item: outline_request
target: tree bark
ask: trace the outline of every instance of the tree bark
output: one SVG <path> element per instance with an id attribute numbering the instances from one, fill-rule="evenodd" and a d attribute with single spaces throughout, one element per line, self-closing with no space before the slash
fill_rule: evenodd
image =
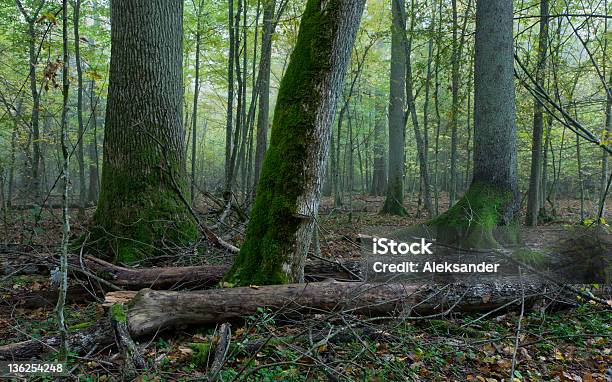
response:
<path id="1" fill-rule="evenodd" d="M 472 285 L 428 286 L 409 284 L 381 284 L 321 282 L 316 283 L 220 289 L 208 291 L 188 292 L 156 291 L 145 289 L 137 293 L 125 294 L 122 298 L 132 298 L 126 318 L 129 335 L 135 338 L 154 334 L 163 329 L 186 325 L 203 325 L 231 321 L 257 312 L 258 308 L 266 307 L 278 313 L 287 312 L 291 314 L 327 311 L 332 312 L 342 311 L 367 315 L 404 315 L 418 319 L 429 314 L 444 314 L 452 312 L 479 313 L 502 308 L 509 310 L 519 308 L 524 297 L 525 308 L 529 309 L 536 302 L 546 297 L 546 284 L 535 282 L 526 282 L 522 285 L 496 282 Z M 95 345 L 105 346 L 113 342 L 113 331 L 109 318 L 98 322 L 90 328 L 70 333 L 68 339 L 71 350 L 76 354 L 84 354 Z M 58 335 L 0 346 L 0 360 L 23 360 L 38 357 L 58 345 Z M 114 296 L 109 294 L 106 301 L 114 301 Z M 559 295 L 555 292 L 555 299 L 560 305 Z M 576 293 L 568 295 L 572 302 Z"/>
<path id="2" fill-rule="evenodd" d="M 236 143 L 232 141 L 233 123 L 233 112 L 234 90 L 234 76 L 235 36 L 237 32 L 234 28 L 234 12 L 233 10 L 234 0 L 228 0 L 228 18 L 229 40 L 228 65 L 228 77 L 227 82 L 228 90 L 227 101 L 226 124 L 225 159 L 225 193 L 231 192 L 231 179 L 232 175 L 231 162 L 232 145 Z M 229 195 L 224 195 L 225 200 L 230 200 Z"/>
<path id="3" fill-rule="evenodd" d="M 425 88 L 424 125 L 422 132 L 419 126 L 419 122 L 416 107 L 416 100 L 413 89 L 412 66 L 411 52 L 412 48 L 412 34 L 414 30 L 414 1 L 412 5 L 410 31 L 410 36 L 404 41 L 406 53 L 406 83 L 407 113 L 410 115 L 415 135 L 417 150 L 417 156 L 419 164 L 419 176 L 421 187 L 421 191 L 428 216 L 430 218 L 434 216 L 434 208 L 431 200 L 428 164 L 428 152 L 427 113 L 427 105 L 429 93 L 429 82 L 431 74 L 430 69 L 433 40 L 430 40 L 429 47 L 427 76 L 426 81 Z M 405 19 L 406 15 L 404 13 L 401 17 Z"/>
<path id="4" fill-rule="evenodd" d="M 32 109 L 30 122 L 32 147 L 32 156 L 30 188 L 32 198 L 35 203 L 39 203 L 41 185 L 39 175 L 41 154 L 40 151 L 40 129 L 39 125 L 40 103 L 40 94 L 37 87 L 37 71 L 38 55 L 36 49 L 36 34 L 35 29 L 36 23 L 44 2 L 41 2 L 39 6 L 29 15 L 23 6 L 21 0 L 16 0 L 17 5 L 28 25 L 28 45 L 29 63 L 29 82 L 32 101 Z"/>
<path id="5" fill-rule="evenodd" d="M 75 59 L 77 75 L 77 121 L 78 125 L 77 132 L 77 146 L 76 153 L 78 166 L 79 182 L 79 212 L 83 216 L 87 200 L 87 192 L 85 174 L 84 151 L 84 133 L 83 110 L 83 75 L 81 62 L 80 45 L 80 38 L 79 25 L 81 0 L 75 0 L 74 4 L 73 15 L 74 46 L 75 52 Z"/>
<path id="6" fill-rule="evenodd" d="M 404 44 L 406 23 L 404 16 L 405 12 L 403 0 L 392 0 L 392 27 L 390 86 L 388 120 L 389 118 L 389 168 L 386 198 L 381 212 L 396 215 L 405 215 L 406 211 L 403 205 L 403 194 L 404 168 L 405 126 L 406 122 L 404 110 L 405 100 L 406 53 Z"/>
<path id="7" fill-rule="evenodd" d="M 534 98 L 533 129 L 533 133 L 531 159 L 531 166 L 526 217 L 526 225 L 531 226 L 537 226 L 541 203 L 541 198 L 542 156 L 543 116 L 543 108 L 540 102 Z M 540 25 L 538 51 L 538 63 L 536 71 L 536 81 L 543 89 L 548 49 L 548 12 L 549 14 L 548 0 L 540 0 Z"/>
<path id="8" fill-rule="evenodd" d="M 354 42 L 365 0 L 309 0 L 301 24 L 296 45 L 280 87 L 272 129 L 271 144 L 265 159 L 255 201 L 244 244 L 228 276 L 230 282 L 244 285 L 285 283 L 304 280 L 304 262 L 311 240 L 314 217 L 318 211 L 329 145 L 331 124 L 335 113 L 337 97 L 343 85 L 346 68 Z"/>
<path id="9" fill-rule="evenodd" d="M 609 154 L 603 151 L 602 158 L 602 165 L 601 163 L 602 172 L 600 186 L 600 206 L 599 210 L 601 216 L 605 216 L 606 208 L 606 201 L 607 197 L 606 192 L 609 173 Z M 608 91 L 606 106 L 605 127 L 605 139 L 608 141 L 607 145 L 610 146 L 610 142 L 612 139 L 612 95 L 610 95 L 610 91 Z M 609 89 L 612 89 L 612 69 L 610 69 Z"/>
<path id="10" fill-rule="evenodd" d="M 111 2 L 111 60 L 105 132 L 104 159 L 101 189 L 91 237 L 88 241 L 119 262 L 129 263 L 155 253 L 152 249 L 185 244 L 197 237 L 197 225 L 184 202 L 189 199 L 189 187 L 186 166 L 182 108 L 182 35 L 183 3 L 178 0 L 129 0 Z"/>
<path id="11" fill-rule="evenodd" d="M 190 183 L 191 203 L 193 204 L 195 195 L 196 175 L 196 164 L 197 144 L 196 140 L 197 132 L 197 115 L 200 86 L 200 61 L 201 39 L 201 14 L 204 2 L 200 1 L 198 6 L 197 13 L 196 32 L 195 37 L 196 41 L 195 62 L 195 72 L 194 93 L 192 121 L 192 132 L 191 165 L 191 176 Z"/>
<path id="12" fill-rule="evenodd" d="M 264 0 L 263 23 L 263 28 L 261 54 L 258 72 L 258 107 L 257 126 L 255 156 L 253 189 L 256 190 L 258 185 L 265 154 L 267 147 L 267 142 L 269 118 L 270 76 L 272 49 L 272 39 L 275 27 L 274 23 L 276 0 Z"/>
<path id="13" fill-rule="evenodd" d="M 385 128 L 386 108 L 376 97 L 374 128 L 373 157 L 373 166 L 371 190 L 371 194 L 374 196 L 383 196 L 387 188 L 387 177 L 386 172 L 385 149 L 386 139 Z"/>
<path id="14" fill-rule="evenodd" d="M 515 100 L 513 64 L 513 3 L 505 0 L 478 0 L 476 7 L 476 27 L 474 81 L 475 94 L 474 101 L 474 171 L 472 183 L 463 198 L 446 212 L 427 224 L 438 229 L 436 233 L 439 240 L 458 243 L 463 246 L 488 248 L 499 246 L 498 240 L 515 242 L 517 238 L 516 215 L 519 208 L 519 200 L 517 176 L 517 152 L 515 114 Z"/>

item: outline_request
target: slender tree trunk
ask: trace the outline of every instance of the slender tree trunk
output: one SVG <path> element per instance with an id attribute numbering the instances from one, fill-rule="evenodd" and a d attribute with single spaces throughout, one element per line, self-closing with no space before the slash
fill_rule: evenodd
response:
<path id="1" fill-rule="evenodd" d="M 99 175 L 99 165 L 97 145 L 98 144 L 97 140 L 98 108 L 99 97 L 95 97 L 95 82 L 92 80 L 90 84 L 90 97 L 89 101 L 90 105 L 90 120 L 92 124 L 91 134 L 92 136 L 88 149 L 89 161 L 90 161 L 89 168 L 89 176 L 88 199 L 90 203 L 96 204 L 98 199 L 100 182 Z"/>
<path id="2" fill-rule="evenodd" d="M 13 122 L 13 128 L 11 136 L 11 143 L 10 164 L 8 178 L 7 203 L 7 207 L 10 207 L 12 204 L 12 200 L 14 195 L 15 181 L 15 168 L 16 154 L 17 142 L 18 124 L 18 120 L 21 116 L 23 100 L 20 97 L 17 101 L 15 112 L 15 118 Z"/>
<path id="3" fill-rule="evenodd" d="M 351 116 L 350 107 L 347 111 L 348 133 L 348 177 L 347 184 L 348 182 L 349 202 L 349 209 L 348 222 L 351 223 L 353 214 L 352 203 L 353 199 L 354 177 L 354 144 L 353 123 L 353 119 Z"/>
<path id="4" fill-rule="evenodd" d="M 602 216 L 605 216 L 606 208 L 606 192 L 609 173 L 609 154 L 603 151 L 602 155 L 601 172 L 602 170 L 600 185 L 600 207 L 599 209 Z M 605 125 L 604 130 L 605 132 L 604 137 L 609 143 L 612 138 L 612 96 L 609 89 L 607 95 Z M 608 69 L 610 72 L 609 77 L 608 88 L 612 90 L 612 69 Z M 606 50 L 604 48 L 604 55 Z M 607 39 L 606 41 L 606 47 L 607 45 Z"/>
<path id="5" fill-rule="evenodd" d="M 403 185 L 404 178 L 405 140 L 405 126 L 406 122 L 404 110 L 405 103 L 405 93 L 406 63 L 407 58 L 404 44 L 406 24 L 404 4 L 403 0 L 392 0 L 392 26 L 390 87 L 388 120 L 389 118 L 389 168 L 386 198 L 381 213 L 400 215 L 405 215 L 406 211 L 403 205 L 404 192 Z"/>
<path id="6" fill-rule="evenodd" d="M 246 171 L 245 192 L 245 199 L 250 203 L 252 200 L 254 193 L 253 174 L 254 136 L 256 107 L 259 94 L 259 79 L 256 75 L 257 51 L 258 46 L 259 20 L 261 12 L 261 0 L 258 0 L 255 18 L 255 30 L 254 35 L 252 67 L 251 72 L 252 72 L 251 97 L 247 120 L 248 132 L 247 154 L 246 163 L 247 167 Z"/>
<path id="7" fill-rule="evenodd" d="M 185 136 L 183 128 L 182 39 L 183 3 L 179 1 L 155 0 L 126 0 L 111 2 L 111 58 L 104 145 L 104 162 L 100 197 L 95 215 L 91 241 L 104 251 L 113 255 L 115 261 L 128 263 L 161 252 L 167 245 L 180 245 L 193 241 L 197 235 L 197 226 L 184 201 L 190 199 L 186 163 Z M 98 236 L 104 239 L 95 241 Z"/>
<path id="8" fill-rule="evenodd" d="M 267 141 L 269 118 L 269 104 L 270 82 L 271 59 L 272 49 L 272 39 L 274 32 L 274 21 L 276 0 L 264 0 L 263 27 L 261 55 L 259 66 L 259 72 L 258 76 L 259 84 L 259 101 L 258 110 L 254 173 L 254 189 L 258 189 L 257 188 L 267 146 Z"/>
<path id="9" fill-rule="evenodd" d="M 263 165 L 260 183 L 244 243 L 236 260 L 227 277 L 230 282 L 246 285 L 284 283 L 303 280 L 305 259 L 312 237 L 312 231 L 319 205 L 322 181 L 324 177 L 331 132 L 330 128 L 335 112 L 338 95 L 342 88 L 347 65 L 354 42 L 365 0 L 309 0 L 303 15 L 296 44 L 287 69 L 280 86 L 272 130 L 271 143 Z"/>
<path id="10" fill-rule="evenodd" d="M 471 179 L 470 174 L 471 176 L 472 150 L 472 142 L 471 142 L 473 134 L 472 119 L 472 77 L 471 75 L 468 81 L 467 100 L 467 116 L 466 121 L 468 137 L 467 140 L 467 160 L 465 176 L 465 180 L 463 190 L 469 188 L 469 183 Z M 470 67 L 474 66 L 473 65 L 471 60 Z"/>
<path id="11" fill-rule="evenodd" d="M 242 191 L 246 194 L 247 183 L 246 180 L 246 156 L 248 133 L 249 123 L 248 125 L 246 108 L 247 102 L 246 94 L 247 92 L 248 63 L 247 51 L 247 26 L 248 4 L 246 0 L 243 0 L 243 7 L 242 48 L 243 55 L 242 56 L 242 64 L 243 70 L 242 79 L 241 94 L 242 104 L 240 109 L 242 125 L 241 140 L 237 168 L 240 168 L 241 181 Z"/>
<path id="12" fill-rule="evenodd" d="M 62 233 L 60 267 L 60 285 L 57 303 L 55 308 L 59 332 L 61 337 L 59 356 L 61 360 L 66 361 L 68 356 L 67 334 L 68 336 L 67 328 L 64 317 L 64 310 L 68 285 L 68 266 L 67 262 L 69 237 L 70 233 L 70 225 L 68 211 L 68 196 L 70 179 L 69 174 L 69 166 L 70 158 L 68 146 L 68 110 L 69 88 L 70 84 L 69 71 L 68 32 L 68 0 L 63 0 L 62 5 L 62 35 L 63 39 L 62 92 L 63 101 L 61 117 L 61 147 L 63 160 L 62 165 L 62 181 L 63 185 L 62 200 Z M 75 20 L 78 16 L 78 3 L 75 12 Z M 75 35 L 79 33 L 75 31 Z"/>
<path id="13" fill-rule="evenodd" d="M 243 4 L 242 0 L 238 0 L 238 7 L 235 14 L 234 31 L 234 47 L 233 51 L 234 55 L 234 62 L 238 94 L 237 93 L 236 116 L 235 127 L 233 132 L 232 145 L 230 159 L 229 173 L 226 182 L 224 196 L 227 202 L 230 200 L 236 181 L 236 175 L 238 167 L 239 149 L 241 145 L 240 140 L 243 124 L 245 122 L 242 118 L 243 114 L 242 112 L 244 103 L 243 82 L 247 80 L 243 76 L 240 59 L 240 45 L 241 41 L 240 34 L 240 25 L 243 8 Z"/>
<path id="14" fill-rule="evenodd" d="M 73 21 L 75 57 L 77 76 L 77 121 L 78 125 L 77 134 L 77 146 L 76 153 L 78 165 L 79 181 L 79 213 L 84 215 L 84 209 L 87 202 L 87 192 L 85 174 L 84 151 L 84 138 L 83 105 L 83 76 L 81 63 L 80 46 L 80 40 L 79 25 L 81 0 L 75 0 L 74 5 L 74 10 Z"/>
<path id="15" fill-rule="evenodd" d="M 386 140 L 385 133 L 386 107 L 376 98 L 374 129 L 373 156 L 373 166 L 371 194 L 374 196 L 383 196 L 387 188 L 386 162 L 385 159 L 385 148 Z"/>
<path id="16" fill-rule="evenodd" d="M 195 73 L 194 94 L 192 117 L 192 125 L 191 170 L 191 183 L 190 181 L 191 201 L 193 205 L 195 196 L 196 174 L 197 146 L 196 138 L 197 134 L 197 116 L 199 96 L 200 86 L 200 61 L 201 39 L 201 14 L 203 6 L 203 1 L 201 0 L 198 6 L 197 12 L 196 33 L 195 37 L 196 41 Z"/>
<path id="17" fill-rule="evenodd" d="M 538 222 L 538 218 L 540 210 L 540 204 L 542 160 L 543 111 L 541 103 L 536 99 L 534 99 L 533 128 L 533 134 L 531 158 L 531 167 L 528 196 L 528 200 L 526 218 L 526 225 L 531 226 L 536 226 Z M 540 26 L 538 50 L 538 63 L 536 71 L 536 81 L 542 88 L 544 85 L 544 81 L 548 51 L 548 12 L 549 14 L 548 0 L 540 0 Z"/>
<path id="18" fill-rule="evenodd" d="M 417 150 L 417 157 L 419 165 L 421 192 L 428 217 L 434 216 L 434 208 L 431 201 L 430 190 L 427 152 L 428 148 L 428 142 L 426 130 L 426 124 L 423 131 L 420 130 L 413 87 L 411 50 L 412 42 L 412 33 L 414 29 L 414 1 L 412 1 L 412 16 L 410 30 L 410 37 L 405 41 L 406 57 L 406 85 L 407 111 L 410 115 L 415 135 Z M 429 82 L 431 74 L 430 71 L 432 40 L 430 40 L 428 62 L 428 72 L 425 86 L 426 90 L 425 111 L 425 116 L 427 112 L 427 98 L 429 95 Z"/>
<path id="19" fill-rule="evenodd" d="M 22 4 L 21 0 L 16 0 L 17 6 L 24 17 L 28 25 L 28 29 L 29 79 L 30 90 L 32 98 L 31 127 L 32 157 L 31 169 L 30 190 L 32 196 L 35 202 L 40 202 L 40 181 L 39 177 L 40 163 L 40 130 L 39 125 L 40 95 L 37 86 L 37 66 L 38 58 L 37 54 L 35 26 L 44 2 L 41 2 L 39 6 L 32 14 L 28 14 Z"/>
<path id="20" fill-rule="evenodd" d="M 582 167 L 581 149 L 580 144 L 580 137 L 576 134 L 576 152 L 577 166 L 578 180 L 580 199 L 580 219 L 582 222 L 585 218 L 585 206 L 584 185 Z"/>
<path id="21" fill-rule="evenodd" d="M 434 191 L 434 198 L 435 214 L 439 215 L 439 172 L 438 168 L 439 162 L 439 142 L 441 125 L 440 104 L 439 100 L 440 76 L 440 59 L 442 47 L 441 48 L 442 25 L 442 8 L 443 0 L 440 0 L 438 4 L 438 13 L 439 19 L 438 23 L 436 45 L 435 70 L 434 102 L 436 118 L 435 140 L 434 157 L 434 179 L 433 183 Z"/>
<path id="22" fill-rule="evenodd" d="M 234 77 L 235 35 L 237 32 L 234 28 L 234 12 L 233 10 L 234 0 L 228 0 L 228 18 L 229 40 L 228 65 L 228 77 L 227 81 L 228 87 L 226 120 L 225 161 L 225 185 L 224 196 L 228 201 L 231 196 L 231 188 L 232 166 L 231 159 L 232 149 L 234 142 L 232 142 L 233 124 L 233 112 L 234 90 Z"/>
<path id="23" fill-rule="evenodd" d="M 452 51 L 451 64 L 452 68 L 451 81 L 452 100 L 451 119 L 451 147 L 450 182 L 449 206 L 453 206 L 457 197 L 457 182 L 456 178 L 457 156 L 457 133 L 458 125 L 459 103 L 459 47 L 458 34 L 459 30 L 458 21 L 457 0 L 452 0 Z"/>

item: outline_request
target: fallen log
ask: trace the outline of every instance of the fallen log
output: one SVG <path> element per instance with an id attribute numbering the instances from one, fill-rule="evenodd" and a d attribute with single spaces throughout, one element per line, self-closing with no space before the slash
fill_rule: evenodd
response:
<path id="1" fill-rule="evenodd" d="M 96 258 L 88 256 L 83 257 L 82 264 L 78 256 L 72 255 L 69 260 L 71 272 L 86 273 L 107 281 L 118 288 L 128 290 L 139 290 L 144 288 L 176 290 L 183 289 L 204 289 L 218 284 L 229 269 L 230 264 L 204 265 L 200 266 L 180 267 L 132 268 L 117 266 Z M 305 267 L 306 279 L 310 281 L 318 281 L 328 279 L 334 279 L 342 281 L 358 281 L 361 274 L 361 265 L 359 261 L 334 262 L 317 260 L 307 262 Z M 17 305 L 22 308 L 34 309 L 39 307 L 46 308 L 53 307 L 57 300 L 58 291 L 54 289 L 43 289 L 26 293 L 18 292 L 4 299 L 0 307 Z M 12 262 L 6 262 L 4 267 L 5 273 L 9 274 L 18 270 L 31 269 L 29 273 L 40 273 L 56 266 L 55 259 L 51 256 L 22 254 L 14 258 Z M 68 302 L 82 302 L 94 300 L 94 294 L 84 285 L 78 284 L 70 287 L 67 293 Z M 95 283 L 95 288 L 89 288 L 95 290 L 101 288 L 107 291 L 112 289 L 102 283 Z M 7 255 L 0 255 L 0 264 L 2 260 Z"/>
<path id="2" fill-rule="evenodd" d="M 450 310 L 462 312 L 477 312 L 488 311 L 508 304 L 519 303 L 523 292 L 528 305 L 532 303 L 545 291 L 545 283 L 524 284 L 522 293 L 520 285 L 513 284 L 493 283 L 473 285 L 449 285 L 445 286 L 406 284 L 381 284 L 326 282 L 313 283 L 233 288 L 186 292 L 158 291 L 147 289 L 138 292 L 130 302 L 127 314 L 130 333 L 136 337 L 147 335 L 167 328 L 185 325 L 199 325 L 230 321 L 254 314 L 261 308 L 284 313 L 315 313 L 337 311 L 371 315 L 387 315 L 391 314 L 422 315 Z M 114 293 L 109 293 L 111 299 Z"/>
<path id="3" fill-rule="evenodd" d="M 69 332 L 67 337 L 68 347 L 71 353 L 80 354 L 85 354 L 95 346 L 105 346 L 111 344 L 114 340 L 112 327 L 109 318 L 98 322 L 91 327 L 73 332 Z M 54 335 L 0 346 L 0 360 L 8 361 L 19 360 L 26 360 L 36 358 L 40 359 L 40 355 L 48 352 L 57 351 L 60 345 L 61 339 L 60 335 Z"/>
<path id="4" fill-rule="evenodd" d="M 144 288 L 157 289 L 195 289 L 208 287 L 219 283 L 231 265 L 227 264 L 218 264 L 182 267 L 167 267 L 133 268 L 118 266 L 90 256 L 85 256 L 81 259 L 76 255 L 71 255 L 69 259 L 70 269 L 74 272 L 88 272 L 123 289 L 132 290 L 139 290 Z M 338 280 L 353 281 L 358 280 L 361 272 L 361 263 L 357 261 L 348 261 L 338 262 L 317 260 L 307 262 L 305 266 L 305 272 L 307 280 L 312 281 L 333 278 Z M 36 254 L 26 254 L 14 255 L 0 254 L 0 274 L 21 274 L 21 270 L 28 269 L 30 273 L 37 273 L 57 266 L 57 260 L 52 255 Z"/>
<path id="5" fill-rule="evenodd" d="M 107 294 L 107 302 L 120 294 L 121 302 L 127 302 L 126 318 L 129 335 L 134 338 L 152 335 L 161 330 L 179 326 L 209 324 L 239 320 L 243 317 L 257 313 L 259 307 L 283 314 L 340 312 L 387 317 L 398 316 L 405 319 L 426 319 L 428 314 L 445 315 L 451 312 L 464 312 L 469 313 L 516 309 L 524 299 L 526 310 L 535 302 L 544 299 L 553 289 L 543 282 L 529 282 L 522 285 L 496 282 L 473 285 L 457 284 L 443 286 L 406 284 L 382 284 L 327 282 L 316 283 L 245 287 L 186 292 L 158 291 L 147 289 L 136 292 L 112 292 Z M 68 334 L 72 352 L 82 353 L 90 349 L 95 343 L 99 345 L 112 343 L 113 335 L 110 323 L 108 318 L 89 329 Z M 59 343 L 59 336 L 0 346 L 0 360 L 27 359 L 38 356 Z M 565 289 L 555 288 L 555 302 L 563 301 L 560 297 L 567 296 L 567 304 L 574 304 L 576 295 Z"/>

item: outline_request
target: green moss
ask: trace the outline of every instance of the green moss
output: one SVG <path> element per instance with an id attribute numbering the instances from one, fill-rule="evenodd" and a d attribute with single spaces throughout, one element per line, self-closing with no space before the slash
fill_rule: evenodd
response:
<path id="1" fill-rule="evenodd" d="M 291 56 L 290 63 L 281 83 L 272 126 L 270 146 L 266 154 L 254 204 L 244 242 L 233 266 L 226 276 L 226 281 L 236 285 L 263 284 L 281 284 L 291 281 L 287 273 L 282 269 L 282 265 L 290 261 L 287 256 L 295 251 L 295 234 L 303 220 L 297 216 L 297 197 L 303 193 L 305 185 L 316 180 L 306 178 L 302 170 L 307 166 L 305 152 L 313 143 L 316 122 L 314 117 L 321 98 L 312 95 L 320 84 L 320 73 L 330 70 L 332 66 L 330 24 L 334 22 L 333 18 L 335 2 L 327 4 L 325 11 L 321 11 L 319 1 L 309 1 L 302 18 L 298 40 Z"/>
<path id="2" fill-rule="evenodd" d="M 113 304 L 110 309 L 110 315 L 112 319 L 118 322 L 125 323 L 127 323 L 127 316 L 125 311 L 122 305 L 120 304 Z"/>
<path id="3" fill-rule="evenodd" d="M 85 322 L 77 324 L 76 324 L 69 327 L 68 330 L 71 331 L 75 331 L 84 329 L 88 328 L 94 324 L 94 322 Z"/>
<path id="4" fill-rule="evenodd" d="M 448 242 L 460 245 L 466 248 L 494 248 L 500 246 L 495 234 L 499 234 L 506 241 L 514 242 L 518 240 L 518 226 L 515 221 L 505 222 L 506 213 L 512 204 L 513 200 L 512 192 L 500 188 L 483 182 L 474 182 L 462 198 L 446 212 L 428 222 L 427 226 L 435 230 L 437 239 L 443 242 Z M 500 225 L 504 227 L 499 229 Z"/>
<path id="5" fill-rule="evenodd" d="M 198 235 L 197 224 L 173 187 L 167 174 L 160 169 L 143 167 L 142 174 L 134 175 L 134 171 L 105 164 L 98 207 L 94 216 L 87 244 L 90 248 L 97 250 L 101 255 L 112 258 L 115 263 L 131 263 L 157 255 L 162 247 L 180 246 L 195 241 Z M 142 154 L 140 160 L 155 163 L 158 154 Z M 184 181 L 179 186 L 184 196 L 189 200 L 188 188 Z M 181 175 L 178 167 L 172 170 Z M 184 177 L 176 175 L 175 179 Z M 137 158 L 132 160 L 139 162 Z"/>
<path id="6" fill-rule="evenodd" d="M 194 351 L 192 355 L 192 362 L 196 365 L 201 368 L 206 368 L 211 347 L 210 343 L 190 343 L 188 347 Z"/>
<path id="7" fill-rule="evenodd" d="M 547 260 L 544 254 L 538 251 L 523 248 L 513 252 L 512 257 L 516 260 L 522 263 L 532 266 L 540 266 L 546 264 Z"/>

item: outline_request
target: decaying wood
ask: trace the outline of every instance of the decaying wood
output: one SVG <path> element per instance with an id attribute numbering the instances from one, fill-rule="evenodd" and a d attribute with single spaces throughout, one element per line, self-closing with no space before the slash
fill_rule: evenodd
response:
<path id="1" fill-rule="evenodd" d="M 216 345 L 213 361 L 210 369 L 207 375 L 207 381 L 214 381 L 217 375 L 223 366 L 225 362 L 230 346 L 231 342 L 231 327 L 229 323 L 223 323 L 220 327 L 218 331 L 219 335 L 218 336 L 219 339 Z"/>
<path id="2" fill-rule="evenodd" d="M 283 314 L 331 312 L 335 311 L 376 316 L 397 316 L 407 319 L 424 319 L 430 314 L 444 315 L 450 312 L 489 312 L 502 309 L 513 309 L 521 305 L 522 298 L 521 285 L 496 282 L 473 285 L 457 284 L 442 286 L 407 284 L 382 284 L 327 282 L 233 288 L 186 292 L 158 291 L 147 289 L 134 293 L 127 314 L 127 329 L 133 338 L 155 334 L 158 330 L 191 324 L 200 325 L 231 321 L 257 313 L 257 308 L 266 308 Z M 70 351 L 84 353 L 96 344 L 104 346 L 112 343 L 113 331 L 108 318 L 87 329 L 69 334 Z M 9 345 L 0 346 L 0 360 L 29 359 L 49 350 L 59 344 L 59 337 L 53 336 Z M 564 289 L 552 288 L 542 283 L 531 282 L 523 284 L 526 309 L 552 293 L 558 303 L 565 294 L 571 304 L 577 296 Z M 110 301 L 119 292 L 110 292 L 106 297 Z M 121 298 L 125 301 L 130 292 L 121 292 Z"/>
<path id="3" fill-rule="evenodd" d="M 326 311 L 349 311 L 355 313 L 374 315 L 402 314 L 419 315 L 443 312 L 451 308 L 455 311 L 468 312 L 478 312 L 487 311 L 520 300 L 520 285 L 496 283 L 472 285 L 427 286 L 412 284 L 374 284 L 360 283 L 318 282 L 316 283 L 234 288 L 187 292 L 158 291 L 147 289 L 138 292 L 130 303 L 127 315 L 130 333 L 135 336 L 147 335 L 169 327 L 193 324 L 199 325 L 230 321 L 256 313 L 258 308 L 268 308 L 275 311 L 308 313 Z M 524 286 L 530 304 L 544 289 L 544 284 L 528 284 Z"/>
<path id="4" fill-rule="evenodd" d="M 79 257 L 75 255 L 69 259 L 71 272 L 81 273 L 86 278 L 96 277 L 102 281 L 106 281 L 108 285 L 94 280 L 94 288 L 83 285 L 74 285 L 69 288 L 67 296 L 69 302 L 79 302 L 96 300 L 95 295 L 101 292 L 112 290 L 109 285 L 126 290 L 139 290 L 144 288 L 177 290 L 182 289 L 204 289 L 219 283 L 231 265 L 225 264 L 182 267 L 132 268 L 117 266 L 96 258 L 85 256 L 82 260 L 82 266 Z M 361 273 L 360 261 L 349 261 L 337 262 L 316 260 L 307 263 L 305 269 L 307 281 L 317 281 L 331 278 L 342 281 L 359 280 Z M 22 308 L 36 309 L 54 307 L 59 292 L 55 289 L 42 289 L 25 292 L 15 292 L 0 303 L 0 309 L 17 305 Z M 30 270 L 26 273 L 42 273 L 55 267 L 55 260 L 52 256 L 32 255 L 20 255 L 18 259 L 14 262 L 4 264 L 6 273 L 10 274 L 24 270 Z M 124 299 L 116 302 L 125 303 Z M 130 297 L 134 294 L 127 293 Z M 1 264 L 3 254 L 0 257 Z"/>
<path id="5" fill-rule="evenodd" d="M 88 328 L 69 333 L 67 340 L 70 351 L 76 354 L 85 354 L 95 346 L 105 346 L 112 343 L 113 337 L 111 325 L 109 320 L 102 320 Z M 24 360 L 36 358 L 40 359 L 41 354 L 57 350 L 61 340 L 59 335 L 56 335 L 0 346 L 0 360 L 8 361 L 15 360 Z"/>
<path id="6" fill-rule="evenodd" d="M 116 344 L 124 358 L 123 373 L 126 378 L 131 379 L 137 375 L 139 370 L 143 370 L 145 368 L 146 364 L 136 345 L 131 337 L 127 326 L 127 322 L 122 319 L 123 317 L 114 317 L 111 309 L 111 313 L 109 316 Z M 121 305 L 117 305 L 121 311 L 123 312 L 123 308 Z"/>

